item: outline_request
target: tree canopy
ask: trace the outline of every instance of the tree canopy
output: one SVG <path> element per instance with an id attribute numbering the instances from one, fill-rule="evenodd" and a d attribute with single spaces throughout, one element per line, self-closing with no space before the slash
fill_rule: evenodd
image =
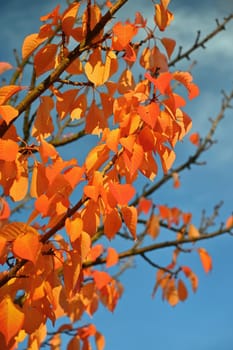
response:
<path id="1" fill-rule="evenodd" d="M 167 36 L 166 31 L 175 17 L 169 6 L 169 0 L 151 1 L 151 18 L 145 18 L 143 13 L 136 10 L 128 20 L 121 20 L 118 11 L 126 6 L 127 0 L 103 1 L 68 1 L 64 9 L 59 5 L 40 18 L 41 25 L 37 33 L 28 34 L 23 41 L 21 53 L 14 52 L 15 65 L 4 61 L 0 62 L 0 74 L 4 75 L 13 72 L 8 81 L 3 79 L 0 88 L 0 192 L 0 349 L 16 349 L 25 343 L 28 349 L 39 349 L 45 346 L 55 350 L 62 347 L 63 335 L 69 338 L 67 348 L 88 350 L 94 347 L 99 350 L 105 347 L 104 330 L 96 329 L 94 316 L 101 304 L 112 313 L 125 290 L 120 277 L 131 266 L 133 257 L 139 257 L 156 270 L 152 295 L 159 295 L 172 306 L 183 302 L 198 289 L 198 275 L 186 259 L 187 255 L 198 255 L 205 273 L 212 271 L 212 258 L 202 241 L 233 233 L 233 217 L 231 213 L 218 223 L 220 204 L 215 204 L 212 214 L 202 213 L 200 224 L 196 223 L 191 212 L 174 202 L 171 206 L 160 201 L 159 193 L 172 181 L 171 194 L 182 186 L 180 175 L 185 171 L 203 164 L 201 156 L 215 144 L 215 133 L 233 99 L 233 91 L 223 92 L 220 110 L 210 122 L 209 130 L 192 131 L 192 118 L 185 110 L 201 92 L 192 75 L 192 65 L 188 71 L 180 70 L 177 66 L 222 31 L 233 18 L 232 12 L 221 21 L 217 20 L 215 29 L 203 36 L 198 32 L 195 40 L 187 50 L 177 47 L 176 38 Z M 176 161 L 177 145 L 181 150 L 185 139 L 193 151 L 182 163 Z M 170 254 L 165 264 L 152 253 L 167 249 Z"/>

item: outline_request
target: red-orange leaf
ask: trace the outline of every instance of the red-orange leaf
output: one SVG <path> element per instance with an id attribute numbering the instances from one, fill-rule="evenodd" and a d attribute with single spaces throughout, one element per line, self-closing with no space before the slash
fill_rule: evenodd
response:
<path id="1" fill-rule="evenodd" d="M 190 142 L 196 146 L 198 147 L 200 143 L 200 138 L 199 133 L 195 132 L 196 133 L 192 133 L 189 137 Z"/>
<path id="2" fill-rule="evenodd" d="M 137 34 L 138 30 L 138 28 L 134 25 L 130 23 L 122 24 L 124 23 L 119 22 L 114 25 L 112 30 L 114 35 L 113 37 L 113 41 L 112 46 L 114 50 L 116 50 L 120 51 L 126 48 L 127 46 L 131 41 L 133 37 Z"/>
<path id="3" fill-rule="evenodd" d="M 2 333 L 6 341 L 7 345 L 13 337 L 17 334 L 22 327 L 24 320 L 24 314 L 12 301 L 9 295 L 6 295 L 0 304 L 0 333 Z"/>
<path id="4" fill-rule="evenodd" d="M 196 292 L 198 285 L 198 278 L 191 269 L 187 266 L 182 266 L 181 268 L 185 275 L 190 280 L 193 292 Z"/>
<path id="5" fill-rule="evenodd" d="M 55 64 L 55 58 L 57 50 L 57 45 L 55 44 L 47 44 L 47 45 L 43 47 L 39 50 L 35 56 L 34 61 L 34 65 L 36 73 L 37 77 L 38 76 L 54 68 Z"/>
<path id="6" fill-rule="evenodd" d="M 137 211 L 135 207 L 131 206 L 127 207 L 122 207 L 121 210 L 124 221 L 129 230 L 132 235 L 134 239 L 136 239 L 136 235 L 137 217 Z"/>
<path id="7" fill-rule="evenodd" d="M 171 56 L 174 50 L 176 43 L 176 41 L 172 39 L 164 37 L 164 38 L 161 39 L 161 41 L 166 50 L 168 58 L 170 59 Z"/>
<path id="8" fill-rule="evenodd" d="M 68 36 L 71 34 L 71 31 L 75 23 L 76 17 L 80 4 L 80 3 L 75 2 L 71 4 L 64 13 L 62 17 L 62 29 L 64 33 Z"/>
<path id="9" fill-rule="evenodd" d="M 31 261 L 35 263 L 37 259 L 41 249 L 41 244 L 39 241 L 39 236 L 37 231 L 31 227 L 25 224 L 25 233 L 21 233 L 16 239 L 13 243 L 13 247 L 12 249 L 14 254 L 20 258 L 25 259 Z"/>
<path id="10" fill-rule="evenodd" d="M 122 225 L 121 217 L 120 216 L 117 210 L 118 209 L 113 209 L 113 210 L 106 214 L 104 222 L 104 232 L 106 236 L 111 240 L 120 229 Z"/>
<path id="11" fill-rule="evenodd" d="M 210 255 L 208 253 L 204 248 L 199 248 L 198 251 L 199 255 L 203 268 L 206 273 L 210 272 L 212 269 L 212 259 Z"/>
<path id="12" fill-rule="evenodd" d="M 180 278 L 178 281 L 177 289 L 178 291 L 178 296 L 181 301 L 185 301 L 186 300 L 188 296 L 188 292 L 186 287 L 184 283 Z"/>

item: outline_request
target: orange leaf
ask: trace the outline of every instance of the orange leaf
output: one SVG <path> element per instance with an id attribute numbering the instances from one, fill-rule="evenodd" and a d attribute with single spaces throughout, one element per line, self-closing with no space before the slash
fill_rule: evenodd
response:
<path id="1" fill-rule="evenodd" d="M 12 301 L 9 295 L 6 295 L 0 304 L 0 331 L 3 335 L 5 339 L 7 344 L 8 344 L 13 337 L 19 332 L 22 327 L 24 320 L 24 314 L 20 309 L 19 307 L 15 306 L 15 305 Z"/>
<path id="2" fill-rule="evenodd" d="M 7 219 L 10 215 L 10 208 L 7 202 L 4 198 L 0 197 L 0 220 L 2 220 Z"/>
<path id="3" fill-rule="evenodd" d="M 9 85 L 1 87 L 0 88 L 0 105 L 2 105 L 6 103 L 13 95 L 22 90 L 26 88 L 25 87 L 14 85 Z"/>
<path id="4" fill-rule="evenodd" d="M 46 36 L 45 38 L 38 37 L 40 36 L 36 33 L 33 34 L 29 35 L 28 35 L 24 40 L 22 48 L 22 58 L 24 59 L 31 55 L 32 53 L 42 42 L 46 40 Z"/>
<path id="5" fill-rule="evenodd" d="M 18 113 L 18 110 L 13 107 L 9 105 L 4 105 L 0 106 L 0 115 L 7 124 L 8 124 L 17 117 Z"/>
<path id="6" fill-rule="evenodd" d="M 39 50 L 35 56 L 34 61 L 34 65 L 37 77 L 42 74 L 54 68 L 55 64 L 55 58 L 58 46 L 55 44 L 47 44 L 47 45 L 43 47 Z"/>
<path id="7" fill-rule="evenodd" d="M 40 97 L 40 104 L 37 110 L 37 112 L 36 116 L 32 130 L 32 134 L 35 138 L 41 135 L 45 138 L 46 138 L 51 135 L 54 129 L 52 118 L 50 114 L 51 110 L 53 109 L 54 105 L 53 99 L 49 96 L 44 96 Z"/>
<path id="8" fill-rule="evenodd" d="M 147 123 L 151 128 L 154 128 L 155 125 L 160 111 L 159 107 L 157 103 L 152 102 L 149 105 L 143 106 L 142 105 L 138 107 L 138 112 L 140 115 L 141 119 Z"/>
<path id="9" fill-rule="evenodd" d="M 231 215 L 226 221 L 225 227 L 228 229 L 232 228 L 233 226 L 233 215 Z"/>
<path id="10" fill-rule="evenodd" d="M 114 35 L 113 38 L 112 48 L 115 50 L 121 51 L 127 47 L 127 46 L 131 41 L 133 37 L 137 34 L 138 30 L 138 28 L 134 25 L 130 23 L 122 24 L 124 23 L 119 22 L 114 25 L 112 30 Z"/>
<path id="11" fill-rule="evenodd" d="M 20 258 L 25 259 L 31 261 L 35 264 L 41 249 L 41 244 L 39 241 L 39 236 L 37 231 L 33 228 L 25 224 L 24 233 L 22 233 L 18 236 L 17 237 L 13 243 L 13 245 L 12 249 L 14 254 Z"/>
<path id="12" fill-rule="evenodd" d="M 0 74 L 4 73 L 6 71 L 14 68 L 10 63 L 6 62 L 0 62 Z"/>
<path id="13" fill-rule="evenodd" d="M 81 218 L 75 218 L 73 219 L 67 218 L 65 222 L 65 227 L 71 242 L 73 242 L 80 237 L 80 236 L 82 232 L 83 226 L 83 222 Z"/>
<path id="14" fill-rule="evenodd" d="M 192 224 L 190 224 L 188 232 L 188 236 L 190 239 L 195 238 L 196 238 L 200 237 L 200 233 L 198 229 Z"/>
<path id="15" fill-rule="evenodd" d="M 182 266 L 181 268 L 185 275 L 190 280 L 193 292 L 196 292 L 198 285 L 198 278 L 188 266 Z"/>
<path id="16" fill-rule="evenodd" d="M 136 235 L 137 217 L 137 211 L 135 207 L 131 206 L 127 207 L 122 207 L 121 210 L 124 221 L 129 230 L 132 235 L 134 239 L 136 239 Z"/>
<path id="17" fill-rule="evenodd" d="M 152 216 L 149 220 L 147 226 L 147 231 L 150 236 L 154 239 L 158 237 L 160 231 L 160 227 L 159 218 L 157 215 L 152 215 Z"/>
<path id="18" fill-rule="evenodd" d="M 156 4 L 155 7 L 156 12 L 155 15 L 154 19 L 160 30 L 160 31 L 164 31 L 166 28 L 174 18 L 174 15 L 163 5 L 164 1 L 162 1 L 162 4 Z"/>
<path id="19" fill-rule="evenodd" d="M 40 141 L 39 152 L 43 163 L 47 163 L 49 158 L 54 159 L 56 158 L 58 154 L 54 146 L 48 143 L 44 140 L 42 136 L 40 136 Z"/>
<path id="20" fill-rule="evenodd" d="M 173 52 L 176 45 L 176 41 L 172 39 L 164 37 L 164 38 L 161 39 L 161 41 L 166 50 L 168 58 L 170 59 L 171 56 Z"/>
<path id="21" fill-rule="evenodd" d="M 178 296 L 181 301 L 185 301 L 186 300 L 188 296 L 188 292 L 186 287 L 184 283 L 180 278 L 178 281 L 178 287 L 177 285 L 178 292 Z"/>
<path id="22" fill-rule="evenodd" d="M 138 208 L 138 213 L 139 215 L 142 211 L 144 214 L 148 214 L 150 209 L 151 209 L 152 205 L 152 201 L 143 197 L 141 197 L 139 201 Z"/>
<path id="23" fill-rule="evenodd" d="M 62 17 L 62 29 L 64 33 L 68 36 L 71 34 L 71 31 L 75 23 L 78 10 L 80 6 L 80 3 L 75 2 L 70 5 L 64 13 Z"/>
<path id="24" fill-rule="evenodd" d="M 113 182 L 109 183 L 109 188 L 111 193 L 114 197 L 119 205 L 127 205 L 128 203 L 132 198 L 135 194 L 135 190 L 133 186 L 130 184 L 122 184 L 112 183 Z"/>
<path id="25" fill-rule="evenodd" d="M 193 83 L 192 82 L 192 75 L 188 72 L 174 72 L 173 74 L 173 78 L 178 81 L 185 86 L 188 91 L 188 95 L 189 99 L 191 99 L 197 97 L 199 94 L 199 89 L 197 85 Z"/>
<path id="26" fill-rule="evenodd" d="M 192 133 L 189 137 L 190 142 L 196 146 L 198 147 L 200 143 L 200 137 L 198 133 L 196 132 L 197 133 Z"/>
<path id="27" fill-rule="evenodd" d="M 110 239 L 114 238 L 115 234 L 119 231 L 122 225 L 121 217 L 120 216 L 117 210 L 118 209 L 113 209 L 113 210 L 106 214 L 104 221 L 104 232 L 106 236 Z"/>
<path id="28" fill-rule="evenodd" d="M 17 143 L 9 139 L 8 140 L 0 139 L 0 160 L 4 160 L 9 162 L 11 161 L 15 161 L 17 156 L 18 150 L 19 148 Z"/>
<path id="29" fill-rule="evenodd" d="M 97 350 L 103 350 L 105 347 L 105 339 L 103 335 L 99 332 L 97 331 L 95 335 L 95 341 Z"/>
<path id="30" fill-rule="evenodd" d="M 203 268 L 206 273 L 210 272 L 212 269 L 212 259 L 210 255 L 208 253 L 204 248 L 199 248 L 198 251 L 199 255 Z"/>
<path id="31" fill-rule="evenodd" d="M 107 250 L 106 267 L 108 268 L 117 264 L 119 260 L 119 257 L 117 252 L 114 248 L 110 247 Z"/>
<path id="32" fill-rule="evenodd" d="M 95 270 L 93 273 L 93 277 L 97 288 L 100 290 L 112 281 L 112 277 L 106 272 L 105 271 L 101 271 Z"/>

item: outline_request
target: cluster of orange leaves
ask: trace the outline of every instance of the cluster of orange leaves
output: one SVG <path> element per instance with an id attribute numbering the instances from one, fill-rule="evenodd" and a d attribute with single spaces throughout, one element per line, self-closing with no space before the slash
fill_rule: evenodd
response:
<path id="1" fill-rule="evenodd" d="M 49 91 L 39 98 L 39 104 L 30 135 L 34 140 L 33 145 L 23 144 L 14 122 L 18 117 L 19 111 L 8 103 L 13 97 L 25 92 L 25 87 L 14 85 L 0 87 L 0 119 L 8 125 L 8 129 L 0 141 L 0 182 L 4 195 L 1 199 L 0 208 L 1 229 L 0 234 L 0 262 L 4 267 L 10 256 L 19 260 L 27 261 L 16 275 L 0 288 L 0 348 L 14 349 L 29 334 L 28 349 L 38 349 L 46 336 L 46 322 L 49 318 L 54 323 L 60 317 L 67 315 L 74 324 L 85 313 L 91 316 L 97 311 L 100 301 L 112 312 L 122 292 L 122 286 L 108 272 L 92 268 L 91 264 L 104 255 L 107 269 L 119 262 L 119 255 L 113 247 L 104 249 L 102 244 L 93 245 L 99 227 L 103 225 L 103 233 L 112 240 L 124 224 L 135 240 L 139 212 L 148 213 L 151 203 L 144 201 L 137 208 L 129 203 L 134 197 L 136 192 L 133 184 L 140 174 L 152 181 L 158 173 L 157 156 L 160 160 L 163 171 L 167 174 L 175 159 L 174 147 L 191 129 L 191 119 L 182 109 L 186 103 L 185 99 L 173 90 L 174 83 L 179 83 L 186 88 L 190 100 L 198 95 L 198 89 L 188 72 L 168 72 L 168 61 L 175 47 L 175 40 L 165 37 L 158 39 L 161 48 L 154 44 L 154 39 L 147 40 L 144 48 L 137 44 L 136 37 L 142 33 L 148 33 L 147 20 L 138 12 L 133 22 L 127 21 L 114 23 L 111 32 L 106 35 L 103 28 L 94 36 L 83 60 L 81 54 L 66 67 L 65 72 L 81 81 L 91 83 L 93 91 L 92 100 L 83 87 L 60 89 L 53 83 Z M 41 18 L 42 24 L 39 31 L 26 37 L 22 46 L 22 60 L 33 59 L 36 78 L 59 68 L 69 54 L 69 40 L 84 46 L 88 35 L 102 19 L 102 11 L 96 3 L 85 10 L 81 9 L 81 2 L 73 2 L 61 15 L 59 5 L 49 14 Z M 55 147 L 50 143 L 55 129 L 53 116 L 54 112 L 60 120 L 85 121 L 85 134 L 99 135 L 99 143 L 90 151 L 82 165 L 78 164 L 79 148 L 75 158 L 64 160 Z M 177 224 L 181 217 L 185 225 L 189 227 L 189 237 L 197 237 L 200 232 L 190 223 L 191 215 L 181 213 L 178 209 L 159 206 L 159 216 L 151 217 L 147 229 L 152 238 L 157 238 L 160 219 L 167 221 L 168 225 Z M 187 298 L 187 290 L 182 280 L 173 278 L 163 270 L 159 270 L 154 293 L 159 286 L 163 291 L 163 296 L 172 305 Z M 93 324 L 79 328 L 69 344 L 68 349 L 79 348 L 90 349 L 89 337 L 94 336 L 98 350 L 103 350 L 105 340 Z M 7 198 L 15 202 L 22 201 L 29 195 L 33 201 L 33 208 L 27 222 L 8 222 L 10 210 Z M 162 33 L 175 17 L 168 9 L 169 0 L 163 0 L 154 6 L 154 22 Z M 76 189 L 83 192 L 74 215 L 68 215 L 71 205 L 70 197 Z M 184 266 L 180 269 L 191 282 L 194 292 L 197 287 L 197 278 L 190 268 Z M 211 259 L 202 248 L 199 252 L 206 273 L 211 269 Z M 144 74 L 140 82 L 135 82 L 132 68 L 136 62 Z M 65 323 L 51 341 L 51 347 L 59 342 L 59 332 L 70 329 L 70 325 Z M 61 31 L 66 43 L 53 43 L 48 39 L 61 36 Z M 14 68 L 3 61 L 0 65 L 0 72 Z M 177 251 L 172 262 L 166 269 L 173 269 L 176 264 Z M 45 239 L 47 233 L 57 227 L 49 240 Z M 64 227 L 67 234 L 61 235 L 55 232 Z M 7 270 L 0 273 L 0 279 L 8 274 Z M 107 1 L 105 5 L 111 9 L 111 2 Z M 197 138 L 193 137 L 192 143 L 198 144 Z M 23 292 L 22 297 L 18 295 L 19 290 Z M 59 226 L 65 216 L 63 226 Z M 109 79 L 115 75 L 115 81 Z M 30 177 L 29 163 L 32 173 Z"/>

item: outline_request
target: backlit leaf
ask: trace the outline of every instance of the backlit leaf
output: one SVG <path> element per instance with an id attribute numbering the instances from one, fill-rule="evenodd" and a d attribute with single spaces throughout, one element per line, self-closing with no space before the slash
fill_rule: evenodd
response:
<path id="1" fill-rule="evenodd" d="M 17 237 L 13 243 L 13 249 L 12 247 L 13 252 L 17 257 L 31 261 L 35 264 L 41 249 L 41 244 L 39 241 L 39 236 L 37 231 L 31 227 L 25 225 L 25 233 L 22 233 Z"/>
<path id="2" fill-rule="evenodd" d="M 39 50 L 35 56 L 34 61 L 34 65 L 37 77 L 44 73 L 54 68 L 55 66 L 55 58 L 57 50 L 57 45 L 55 44 L 47 44 L 47 45 L 43 47 Z"/>
<path id="3" fill-rule="evenodd" d="M 233 215 L 231 215 L 226 221 L 225 227 L 228 229 L 232 228 L 233 226 Z"/>
<path id="4" fill-rule="evenodd" d="M 24 40 L 22 48 L 22 58 L 24 59 L 31 55 L 31 54 L 42 42 L 46 40 L 46 38 L 43 38 L 39 37 L 38 33 L 33 33 L 35 34 L 28 35 Z"/>
<path id="5" fill-rule="evenodd" d="M 13 337 L 19 332 L 23 324 L 24 320 L 24 314 L 12 301 L 9 295 L 6 295 L 2 300 L 0 303 L 0 333 L 2 333 L 5 339 L 7 344 L 8 344 Z"/>
<path id="6" fill-rule="evenodd" d="M 200 233 L 198 229 L 192 224 L 190 224 L 188 232 L 188 235 L 190 239 L 195 238 L 196 238 L 200 237 Z"/>
<path id="7" fill-rule="evenodd" d="M 208 253 L 204 248 L 198 248 L 198 251 L 199 255 L 203 268 L 206 273 L 210 272 L 212 269 L 212 259 L 210 255 Z"/>
<path id="8" fill-rule="evenodd" d="M 100 271 L 96 270 L 93 272 L 93 276 L 96 286 L 99 290 L 106 286 L 106 285 L 112 281 L 112 277 L 106 272 L 104 271 Z"/>
<path id="9" fill-rule="evenodd" d="M 107 250 L 106 267 L 108 268 L 117 264 L 119 260 L 119 257 L 117 252 L 114 248 L 110 247 Z"/>
<path id="10" fill-rule="evenodd" d="M 104 350 L 105 346 L 105 338 L 101 333 L 97 331 L 95 335 L 95 341 L 97 349 L 98 350 Z"/>
<path id="11" fill-rule="evenodd" d="M 16 142 L 9 139 L 8 140 L 0 139 L 0 160 L 4 160 L 9 162 L 11 161 L 15 161 L 17 156 L 18 150 L 19 148 L 17 143 Z"/>
<path id="12" fill-rule="evenodd" d="M 64 33 L 68 36 L 71 34 L 71 31 L 75 23 L 76 18 L 78 10 L 80 6 L 80 3 L 76 2 L 70 5 L 63 14 L 62 19 L 62 29 Z"/>
<path id="13" fill-rule="evenodd" d="M 109 186 L 111 193 L 114 197 L 119 205 L 127 205 L 128 203 L 132 198 L 135 194 L 135 190 L 133 186 L 129 184 L 124 184 L 110 183 Z"/>
<path id="14" fill-rule="evenodd" d="M 13 107 L 9 105 L 4 105 L 0 106 L 0 115 L 7 124 L 8 124 L 17 117 L 18 114 L 18 110 Z"/>
<path id="15" fill-rule="evenodd" d="M 25 87 L 14 85 L 6 85 L 8 86 L 4 86 L 0 87 L 0 105 L 2 105 L 6 103 L 13 95 L 22 90 L 26 88 Z"/>
<path id="16" fill-rule="evenodd" d="M 113 209 L 113 210 L 106 214 L 104 221 L 104 232 L 106 236 L 110 239 L 114 238 L 115 234 L 119 231 L 122 225 L 121 217 L 116 209 Z"/>
<path id="17" fill-rule="evenodd" d="M 137 212 L 136 208 L 132 206 L 127 206 L 129 207 L 122 207 L 121 210 L 124 221 L 134 239 L 136 240 L 136 235 L 137 217 Z"/>

